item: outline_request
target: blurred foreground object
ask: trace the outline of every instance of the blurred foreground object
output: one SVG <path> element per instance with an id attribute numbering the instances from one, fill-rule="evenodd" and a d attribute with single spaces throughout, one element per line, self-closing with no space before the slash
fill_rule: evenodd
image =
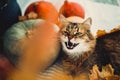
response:
<path id="1" fill-rule="evenodd" d="M 39 71 L 44 70 L 44 69 L 52 64 L 56 58 L 58 54 L 59 50 L 59 46 L 58 33 L 59 29 L 58 26 L 55 25 L 43 20 L 38 19 L 36 20 L 28 20 L 14 24 L 11 28 L 6 31 L 4 38 L 4 48 L 5 54 L 12 63 L 13 64 L 19 68 L 23 70 L 31 70 L 31 72 Z"/>
<path id="2" fill-rule="evenodd" d="M 0 80 L 6 80 L 9 75 L 13 69 L 13 66 L 12 65 L 6 57 L 0 54 Z"/>

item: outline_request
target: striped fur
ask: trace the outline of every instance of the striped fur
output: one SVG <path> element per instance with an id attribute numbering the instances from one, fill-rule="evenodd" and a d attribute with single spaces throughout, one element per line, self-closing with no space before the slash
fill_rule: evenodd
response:
<path id="1" fill-rule="evenodd" d="M 55 65 L 54 65 L 44 72 L 40 73 L 38 76 L 38 80 L 89 80 L 89 70 L 85 69 L 86 68 L 82 66 L 85 64 L 83 64 L 93 52 L 96 44 L 96 40 L 92 35 L 90 31 L 91 18 L 90 20 L 90 18 L 85 21 L 81 23 L 75 23 L 66 21 L 64 17 L 64 19 L 62 23 L 62 28 L 60 32 L 60 38 L 63 50 L 63 52 L 61 52 L 62 55 L 59 61 L 60 62 L 55 63 Z M 73 47 L 70 47 L 71 46 Z"/>

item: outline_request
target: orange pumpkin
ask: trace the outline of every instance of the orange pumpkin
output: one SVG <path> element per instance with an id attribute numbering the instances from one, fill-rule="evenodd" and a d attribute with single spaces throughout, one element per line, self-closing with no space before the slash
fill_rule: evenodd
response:
<path id="1" fill-rule="evenodd" d="M 37 1 L 39 2 L 35 2 L 29 5 L 26 10 L 25 12 L 25 16 L 27 16 L 30 12 L 34 12 L 38 14 L 38 18 L 44 19 L 54 23 L 57 23 L 58 21 L 58 13 L 56 9 L 50 2 L 42 1 Z"/>
<path id="2" fill-rule="evenodd" d="M 59 14 L 61 15 L 62 13 L 65 17 L 76 16 L 80 17 L 84 19 L 85 15 L 84 9 L 83 8 L 80 4 L 73 2 L 69 2 L 66 0 L 65 1 L 63 5 L 60 9 Z"/>

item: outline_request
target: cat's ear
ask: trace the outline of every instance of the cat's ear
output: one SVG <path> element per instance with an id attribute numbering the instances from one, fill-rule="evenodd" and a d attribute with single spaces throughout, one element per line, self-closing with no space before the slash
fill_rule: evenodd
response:
<path id="1" fill-rule="evenodd" d="M 66 18 L 62 15 L 60 15 L 59 20 L 61 23 L 65 23 L 68 22 Z"/>
<path id="2" fill-rule="evenodd" d="M 83 23 L 83 24 L 92 25 L 92 21 L 91 17 L 87 18 Z"/>
<path id="3" fill-rule="evenodd" d="M 60 23 L 59 24 L 60 29 L 64 28 L 69 22 L 67 20 L 63 15 L 60 15 L 59 20 Z"/>

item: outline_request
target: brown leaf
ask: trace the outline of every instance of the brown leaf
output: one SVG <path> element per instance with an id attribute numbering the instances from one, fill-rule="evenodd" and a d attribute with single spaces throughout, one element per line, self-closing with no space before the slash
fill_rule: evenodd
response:
<path id="1" fill-rule="evenodd" d="M 103 36 L 103 35 L 107 34 L 105 30 L 98 30 L 97 33 L 97 37 Z"/>
<path id="2" fill-rule="evenodd" d="M 110 64 L 107 65 L 102 67 L 102 71 L 100 72 L 97 65 L 94 65 L 92 70 L 90 71 L 91 73 L 89 76 L 90 80 L 120 80 L 120 76 L 116 75 L 114 75 L 114 70 Z"/>
<path id="3" fill-rule="evenodd" d="M 19 21 L 23 21 L 28 19 L 27 18 L 26 16 L 19 16 Z"/>
<path id="4" fill-rule="evenodd" d="M 38 14 L 34 12 L 30 12 L 28 15 L 24 16 L 19 16 L 19 21 L 22 21 L 32 19 L 38 19 Z"/>
<path id="5" fill-rule="evenodd" d="M 120 30 L 120 26 L 117 27 L 112 29 L 111 28 L 110 32 L 106 32 L 106 30 L 98 30 L 97 33 L 97 37 L 100 37 L 105 35 L 108 34 L 119 31 Z"/>

